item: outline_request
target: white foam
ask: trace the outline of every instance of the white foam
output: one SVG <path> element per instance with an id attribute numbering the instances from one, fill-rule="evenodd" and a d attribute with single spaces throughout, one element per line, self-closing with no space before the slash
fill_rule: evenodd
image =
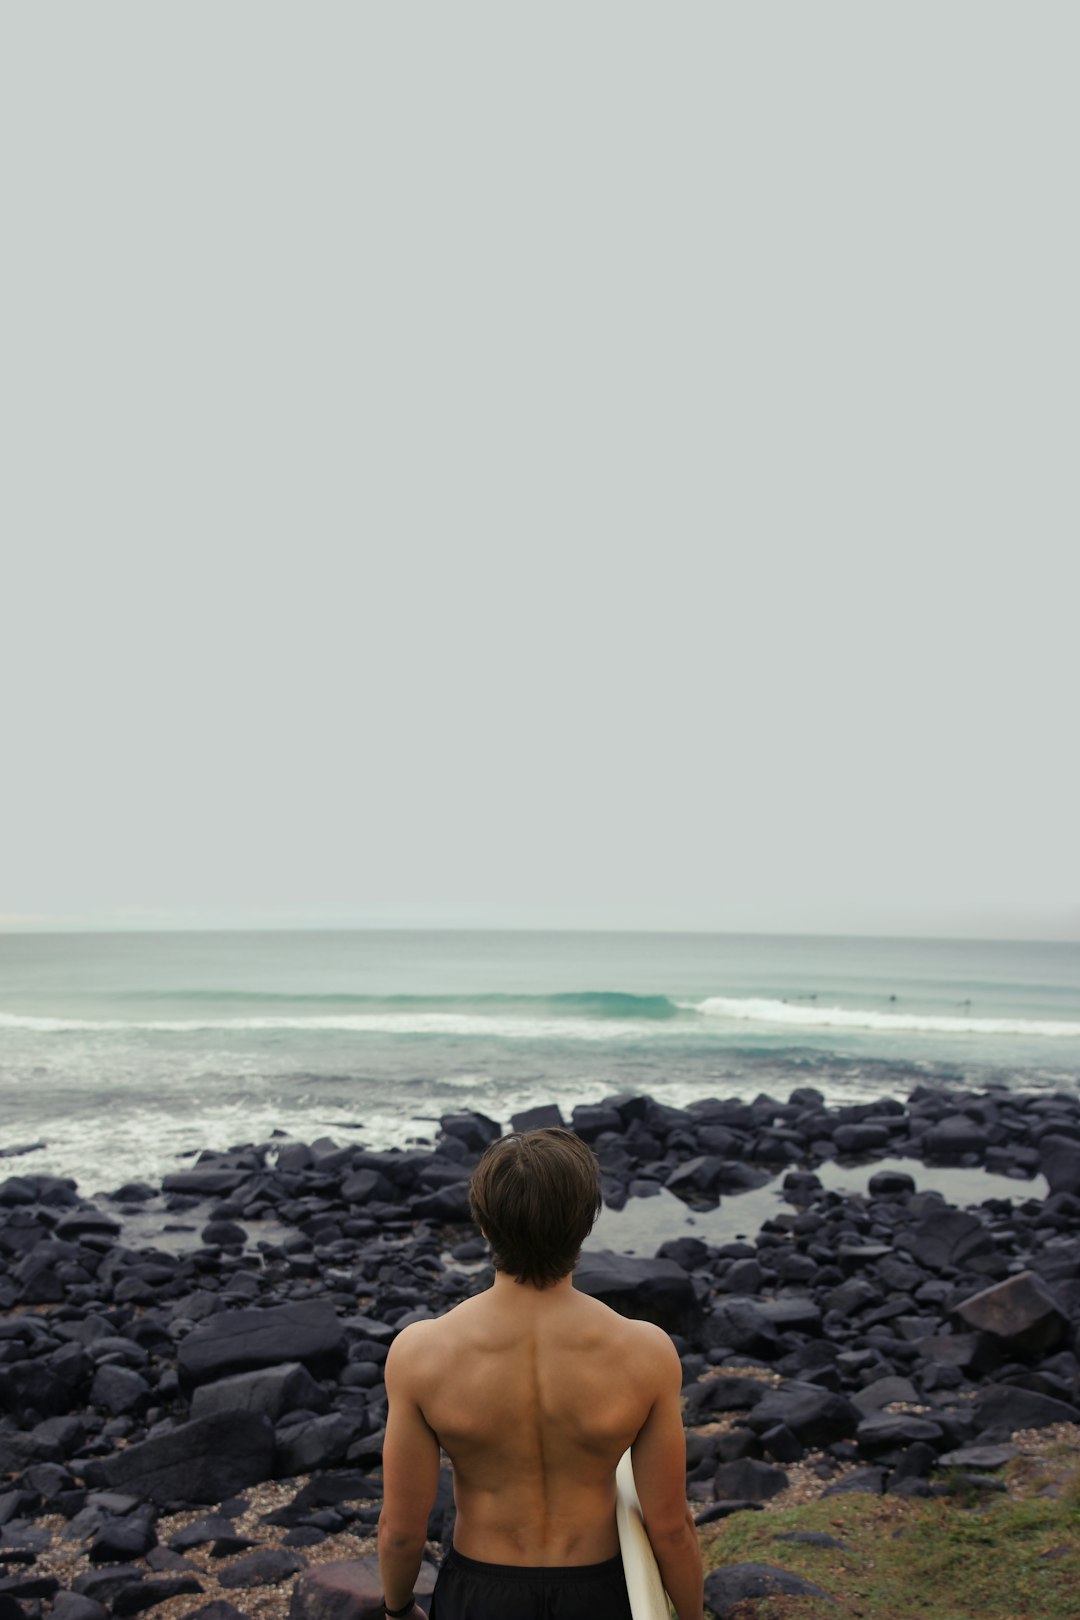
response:
<path id="1" fill-rule="evenodd" d="M 556 1017 L 538 1018 L 435 1012 L 407 1012 L 330 1015 L 233 1017 L 229 1018 L 123 1020 L 109 1019 L 92 1020 L 0 1013 L 0 1028 L 47 1034 L 141 1032 L 178 1034 L 268 1032 L 385 1034 L 396 1035 L 424 1034 L 529 1040 L 558 1038 L 602 1042 L 615 1038 L 642 1038 L 656 1034 L 677 1033 L 679 1025 L 647 1020 L 603 1020 Z"/>
<path id="2" fill-rule="evenodd" d="M 762 998 L 711 997 L 696 1005 L 696 1010 L 708 1017 L 767 1026 L 806 1030 L 827 1028 L 891 1033 L 920 1032 L 961 1035 L 1041 1037 L 1046 1038 L 1080 1038 L 1080 1021 L 980 1017 L 891 1012 L 822 1006 Z"/>

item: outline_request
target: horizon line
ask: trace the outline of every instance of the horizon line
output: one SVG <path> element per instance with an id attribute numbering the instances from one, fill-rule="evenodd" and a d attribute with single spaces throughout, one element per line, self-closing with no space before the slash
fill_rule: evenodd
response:
<path id="1" fill-rule="evenodd" d="M 752 939 L 854 939 L 884 942 L 908 941 L 922 943 L 1080 945 L 1080 934 L 1050 937 L 1026 934 L 968 934 L 907 930 L 895 932 L 858 928 L 779 929 L 577 924 L 548 925 L 472 923 L 430 923 L 423 925 L 392 923 L 274 923 L 252 924 L 179 923 L 146 925 L 88 923 L 60 926 L 50 923 L 6 924 L 0 919 L 0 937 L 33 937 L 111 936 L 156 937 L 176 935 L 224 935 L 253 936 L 269 934 L 319 935 L 324 934 L 487 934 L 629 936 Z"/>

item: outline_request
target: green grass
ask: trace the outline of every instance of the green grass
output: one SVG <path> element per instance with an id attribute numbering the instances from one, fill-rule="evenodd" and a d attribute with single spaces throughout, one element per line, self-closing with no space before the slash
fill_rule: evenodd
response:
<path id="1" fill-rule="evenodd" d="M 1021 1497 L 999 1495 L 925 1500 L 855 1495 L 821 1499 L 787 1511 L 739 1514 L 701 1532 L 707 1571 L 725 1563 L 752 1561 L 777 1565 L 812 1580 L 837 1601 L 830 1605 L 818 1599 L 770 1599 L 751 1608 L 755 1620 L 845 1620 L 848 1616 L 874 1620 L 915 1620 L 924 1614 L 936 1620 L 1077 1620 L 1080 1615 L 1080 1463 L 1074 1454 L 1051 1459 L 1048 1469 L 1028 1474 L 1015 1466 L 1010 1476 Z M 775 1536 L 793 1530 L 824 1531 L 845 1544 L 845 1550 L 778 1541 Z M 1037 1494 L 1049 1482 L 1056 1486 L 1057 1496 Z"/>

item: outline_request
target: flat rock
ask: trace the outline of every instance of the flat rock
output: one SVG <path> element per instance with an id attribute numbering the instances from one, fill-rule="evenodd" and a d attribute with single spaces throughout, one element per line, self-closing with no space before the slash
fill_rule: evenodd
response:
<path id="1" fill-rule="evenodd" d="M 882 1495 L 884 1490 L 884 1470 L 876 1466 L 867 1466 L 850 1471 L 826 1487 L 822 1494 L 825 1497 L 848 1494 L 863 1494 Z"/>
<path id="2" fill-rule="evenodd" d="M 274 1422 L 288 1412 L 300 1410 L 317 1413 L 324 1412 L 329 1402 L 326 1393 L 300 1362 L 288 1362 L 278 1366 L 262 1368 L 201 1384 L 194 1391 L 191 1403 L 191 1417 L 202 1417 L 218 1412 L 239 1410 L 264 1414 Z"/>
<path id="3" fill-rule="evenodd" d="M 830 1603 L 836 1601 L 820 1587 L 791 1572 L 775 1566 L 749 1562 L 722 1566 L 705 1579 L 705 1600 L 708 1611 L 719 1620 L 726 1620 L 738 1606 L 750 1600 L 776 1596 L 810 1597 Z"/>
<path id="4" fill-rule="evenodd" d="M 931 1444 L 942 1441 L 944 1432 L 938 1424 L 924 1417 L 913 1414 L 882 1412 L 878 1411 L 859 1423 L 855 1437 L 860 1450 L 871 1453 L 909 1445 L 916 1441 L 924 1441 Z"/>
<path id="5" fill-rule="evenodd" d="M 330 1303 L 316 1300 L 258 1309 L 243 1309 L 214 1315 L 194 1329 L 180 1344 L 176 1365 L 182 1386 L 188 1389 L 236 1373 L 289 1363 L 301 1363 L 315 1376 L 335 1373 L 345 1361 L 346 1349 L 344 1327 Z"/>
<path id="6" fill-rule="evenodd" d="M 784 1471 L 761 1461 L 746 1457 L 719 1464 L 714 1477 L 714 1491 L 717 1497 L 749 1501 L 766 1501 L 786 1488 L 789 1478 Z"/>
<path id="7" fill-rule="evenodd" d="M 268 1419 L 260 1414 L 228 1412 L 196 1419 L 135 1444 L 105 1459 L 86 1464 L 85 1477 L 88 1486 L 121 1487 L 142 1499 L 164 1504 L 173 1502 L 216 1503 L 226 1497 L 272 1476 L 274 1453 L 274 1430 Z"/>
<path id="8" fill-rule="evenodd" d="M 219 1514 L 208 1514 L 177 1531 L 170 1537 L 168 1546 L 175 1551 L 181 1552 L 205 1545 L 233 1535 L 234 1531 L 232 1521 Z"/>
<path id="9" fill-rule="evenodd" d="M 943 1455 L 938 1459 L 939 1466 L 944 1467 L 992 1471 L 1002 1467 L 1009 1461 L 1020 1454 L 1018 1447 L 1008 1444 L 998 1445 L 976 1445 L 963 1447 Z"/>
<path id="10" fill-rule="evenodd" d="M 382 1588 L 377 1559 L 332 1562 L 310 1568 L 299 1575 L 294 1585 L 289 1612 L 289 1620 L 376 1620 L 382 1613 Z M 424 1609 L 435 1584 L 436 1570 L 426 1560 L 421 1566 L 414 1589 Z"/>
<path id="11" fill-rule="evenodd" d="M 286 1549 L 263 1547 L 240 1558 L 218 1572 L 219 1585 L 229 1588 L 249 1588 L 278 1584 L 306 1567 L 306 1560 Z"/>
<path id="12" fill-rule="evenodd" d="M 228 1601 L 223 1599 L 216 1599 L 205 1605 L 184 1615 L 181 1620 L 249 1620 L 247 1616 Z"/>
<path id="13" fill-rule="evenodd" d="M 1011 1434 L 1020 1430 L 1045 1427 L 1060 1423 L 1080 1423 L 1080 1408 L 1040 1393 L 1012 1385 L 997 1385 L 979 1391 L 972 1404 L 977 1422 L 982 1430 L 993 1429 Z"/>
<path id="14" fill-rule="evenodd" d="M 121 1620 L 125 1617 L 144 1612 L 156 1605 L 186 1594 L 199 1594 L 204 1590 L 198 1578 L 191 1574 L 155 1577 L 123 1588 L 112 1598 L 112 1613 Z"/>

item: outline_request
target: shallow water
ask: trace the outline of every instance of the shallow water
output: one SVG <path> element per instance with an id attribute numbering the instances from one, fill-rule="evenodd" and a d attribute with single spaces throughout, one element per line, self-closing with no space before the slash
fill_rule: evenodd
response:
<path id="1" fill-rule="evenodd" d="M 682 1236 L 695 1236 L 714 1246 L 738 1239 L 753 1240 L 764 1222 L 782 1212 L 791 1212 L 794 1206 L 784 1198 L 782 1186 L 786 1170 L 765 1187 L 723 1198 L 716 1209 L 694 1210 L 666 1189 L 646 1198 L 631 1198 L 621 1211 L 604 1208 L 585 1246 L 589 1250 L 608 1249 L 627 1254 L 652 1256 L 663 1241 Z M 869 1177 L 883 1170 L 900 1170 L 914 1177 L 917 1192 L 940 1192 L 948 1202 L 960 1208 L 972 1207 L 987 1199 L 1043 1199 L 1048 1191 L 1044 1176 L 1021 1180 L 976 1169 L 925 1166 L 917 1160 L 891 1158 L 855 1166 L 829 1162 L 815 1169 L 825 1189 L 849 1195 L 866 1195 Z"/>

